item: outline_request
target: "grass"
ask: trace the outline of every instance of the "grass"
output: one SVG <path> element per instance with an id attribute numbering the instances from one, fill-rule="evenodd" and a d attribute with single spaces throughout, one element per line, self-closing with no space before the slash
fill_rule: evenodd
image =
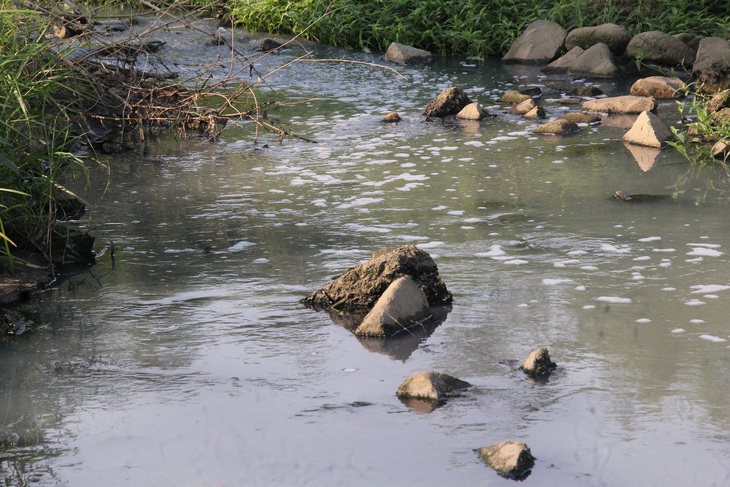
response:
<path id="1" fill-rule="evenodd" d="M 730 33 L 730 4 L 717 0 L 565 0 L 546 3 L 539 0 L 467 0 L 456 2 L 440 0 L 292 0 L 284 2 L 277 0 L 232 0 L 231 17 L 246 29 L 281 34 L 299 34 L 305 32 L 305 37 L 327 44 L 348 48 L 385 50 L 391 42 L 400 42 L 441 54 L 503 55 L 515 39 L 529 23 L 537 19 L 553 20 L 569 30 L 576 28 L 610 22 L 622 25 L 634 33 L 657 29 L 670 34 L 685 32 L 724 37 Z"/>

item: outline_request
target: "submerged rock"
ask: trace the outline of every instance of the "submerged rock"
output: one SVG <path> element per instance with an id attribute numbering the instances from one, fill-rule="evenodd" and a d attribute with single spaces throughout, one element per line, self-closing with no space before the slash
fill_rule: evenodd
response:
<path id="1" fill-rule="evenodd" d="M 540 349 L 533 350 L 520 367 L 520 370 L 533 377 L 539 377 L 549 375 L 557 366 L 550 358 L 549 352 L 547 348 L 538 348 Z"/>
<path id="2" fill-rule="evenodd" d="M 498 100 L 498 101 L 503 103 L 518 104 L 527 100 L 531 99 L 530 95 L 522 93 L 518 91 L 511 91 L 502 95 Z"/>
<path id="3" fill-rule="evenodd" d="M 461 89 L 457 87 L 450 87 L 445 89 L 435 98 L 428 103 L 423 114 L 429 117 L 444 117 L 450 115 L 455 115 L 471 102 L 467 94 Z"/>
<path id="4" fill-rule="evenodd" d="M 396 112 L 389 112 L 382 120 L 383 122 L 388 123 L 396 123 L 401 121 L 402 120 L 398 113 Z"/>
<path id="5" fill-rule="evenodd" d="M 282 46 L 282 44 L 275 40 L 270 38 L 266 38 L 261 41 L 256 50 L 264 52 L 276 50 Z"/>
<path id="6" fill-rule="evenodd" d="M 434 306 L 449 304 L 452 300 L 452 296 L 439 276 L 438 268 L 429 254 L 413 245 L 408 245 L 395 249 L 382 249 L 374 253 L 370 261 L 350 269 L 323 288 L 302 299 L 301 302 L 316 309 L 325 309 L 330 308 L 346 312 L 370 310 L 392 282 L 402 276 L 409 275 L 427 296 L 429 305 Z"/>
<path id="7" fill-rule="evenodd" d="M 490 115 L 478 102 L 474 102 L 467 105 L 460 111 L 455 115 L 456 118 L 466 120 L 481 120 L 490 116 Z"/>
<path id="8" fill-rule="evenodd" d="M 526 444 L 522 442 L 505 441 L 488 447 L 479 448 L 477 451 L 485 463 L 495 470 L 501 475 L 508 478 L 518 480 L 523 480 L 529 476 L 535 463 L 535 458 Z"/>
<path id="9" fill-rule="evenodd" d="M 534 133 L 548 134 L 567 135 L 572 134 L 580 130 L 578 126 L 574 123 L 564 119 L 555 119 L 557 120 L 552 120 L 535 128 Z"/>
<path id="10" fill-rule="evenodd" d="M 469 383 L 454 377 L 431 370 L 414 373 L 400 385 L 396 392 L 397 396 L 403 398 L 410 398 L 425 399 L 437 401 L 449 397 L 458 396 L 460 392 L 470 387 Z"/>
<path id="11" fill-rule="evenodd" d="M 377 302 L 373 308 L 365 317 L 354 333 L 359 336 L 368 336 L 389 337 L 407 329 L 415 323 L 424 319 L 430 315 L 428 299 L 425 294 L 417 285 L 410 276 L 404 276 L 393 281 Z"/>
<path id="12" fill-rule="evenodd" d="M 565 113 L 558 118 L 566 120 L 575 124 L 583 123 L 586 124 L 595 124 L 600 123 L 602 119 L 599 115 L 577 112 L 573 112 L 569 113 Z"/>

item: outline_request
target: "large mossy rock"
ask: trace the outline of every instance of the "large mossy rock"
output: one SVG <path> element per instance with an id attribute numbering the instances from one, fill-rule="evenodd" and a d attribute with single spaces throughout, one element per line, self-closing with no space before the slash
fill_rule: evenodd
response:
<path id="1" fill-rule="evenodd" d="M 426 295 L 429 305 L 434 306 L 449 304 L 452 300 L 452 296 L 439 276 L 438 268 L 429 254 L 413 245 L 406 245 L 396 249 L 382 249 L 374 253 L 370 261 L 350 269 L 323 288 L 304 298 L 301 302 L 316 309 L 325 309 L 332 308 L 344 312 L 359 312 L 371 309 L 393 281 L 408 274 Z"/>
<path id="2" fill-rule="evenodd" d="M 651 31 L 641 33 L 633 37 L 626 48 L 626 56 L 630 58 L 635 58 L 640 59 L 644 62 L 663 66 L 674 67 L 683 65 L 689 67 L 695 60 L 696 56 L 696 52 L 683 42 L 677 38 L 659 31 Z"/>
<path id="3" fill-rule="evenodd" d="M 575 29 L 569 32 L 565 40 L 565 46 L 567 50 L 571 50 L 575 47 L 580 47 L 585 50 L 597 44 L 601 43 L 607 45 L 612 53 L 621 56 L 632 38 L 631 34 L 626 28 L 610 23 L 597 26 L 585 27 Z"/>

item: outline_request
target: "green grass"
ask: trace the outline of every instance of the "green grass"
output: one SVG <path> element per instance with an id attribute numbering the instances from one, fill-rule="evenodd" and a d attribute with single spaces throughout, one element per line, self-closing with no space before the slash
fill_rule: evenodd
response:
<path id="1" fill-rule="evenodd" d="M 445 0 L 232 0 L 232 18 L 246 29 L 281 34 L 303 34 L 306 38 L 327 44 L 348 48 L 385 50 L 391 42 L 400 42 L 438 53 L 481 55 L 502 55 L 529 23 L 537 19 L 553 20 L 569 30 L 576 28 L 610 22 L 622 25 L 635 34 L 643 31 L 660 30 L 670 34 L 685 32 L 724 37 L 730 33 L 730 3 L 716 0 L 639 0 L 568 0 L 549 2 L 537 0 L 466 0 L 457 2 Z"/>

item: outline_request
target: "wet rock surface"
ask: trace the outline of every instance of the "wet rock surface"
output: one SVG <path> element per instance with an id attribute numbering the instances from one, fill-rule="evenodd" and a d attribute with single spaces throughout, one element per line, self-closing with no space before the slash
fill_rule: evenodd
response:
<path id="1" fill-rule="evenodd" d="M 433 370 L 419 372 L 412 375 L 402 383 L 396 391 L 396 395 L 401 398 L 405 398 L 426 399 L 436 401 L 451 397 L 457 396 L 463 391 L 472 386 L 469 383 L 449 375 L 437 372 Z"/>
<path id="2" fill-rule="evenodd" d="M 423 290 L 430 306 L 439 306 L 452 302 L 452 296 L 439 276 L 438 268 L 429 254 L 413 245 L 407 245 L 396 249 L 382 249 L 374 253 L 372 259 L 368 262 L 350 269 L 323 288 L 304 298 L 301 303 L 319 310 L 329 308 L 348 312 L 370 310 L 392 282 L 401 277 L 407 275 Z"/>
<path id="3" fill-rule="evenodd" d="M 435 98 L 428 103 L 423 114 L 428 117 L 443 117 L 457 114 L 471 102 L 467 94 L 461 89 L 457 87 L 450 87 L 445 89 Z"/>
<path id="4" fill-rule="evenodd" d="M 535 459 L 527 445 L 522 442 L 505 441 L 491 446 L 480 448 L 477 451 L 484 462 L 504 477 L 517 480 L 523 480 L 528 477 L 535 463 Z"/>

